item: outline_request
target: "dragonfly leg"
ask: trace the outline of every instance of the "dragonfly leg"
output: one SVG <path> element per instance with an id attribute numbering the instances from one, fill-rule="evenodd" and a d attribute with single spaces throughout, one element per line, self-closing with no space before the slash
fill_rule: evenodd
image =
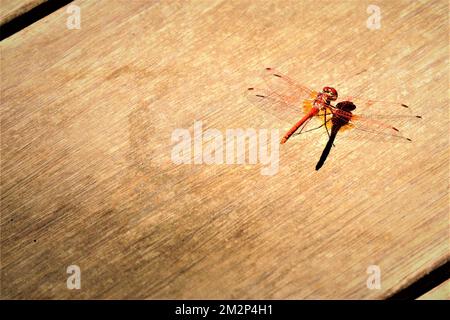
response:
<path id="1" fill-rule="evenodd" d="M 298 135 L 302 133 L 305 133 L 319 129 L 325 125 L 325 123 L 324 123 L 319 126 L 315 128 L 314 128 L 304 131 L 302 130 L 305 128 L 306 124 L 305 122 L 305 124 L 300 130 L 300 131 L 295 133 L 294 135 Z M 328 119 L 327 122 L 328 122 L 332 119 Z"/>
<path id="2" fill-rule="evenodd" d="M 332 119 L 327 120 L 327 112 L 324 112 L 324 124 L 325 124 Z M 331 137 L 327 126 L 325 125 L 325 127 L 329 140 Z M 334 141 L 333 143 L 332 141 L 332 146 L 335 147 Z"/>
<path id="3" fill-rule="evenodd" d="M 293 135 L 297 135 L 301 134 L 303 130 L 306 126 L 307 126 L 308 122 L 312 119 L 310 118 L 306 120 L 304 124 L 300 127 L 300 129 L 298 133 L 294 133 Z"/>

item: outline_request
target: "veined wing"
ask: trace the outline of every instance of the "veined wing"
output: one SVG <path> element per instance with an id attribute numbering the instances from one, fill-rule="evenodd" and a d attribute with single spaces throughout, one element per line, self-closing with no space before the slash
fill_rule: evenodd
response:
<path id="1" fill-rule="evenodd" d="M 388 141 L 399 142 L 410 142 L 412 140 L 408 133 L 404 133 L 406 129 L 416 130 L 419 125 L 420 125 L 422 118 L 421 116 L 393 115 L 373 115 L 369 117 L 364 115 L 357 114 L 353 114 L 349 124 L 343 127 L 344 131 L 347 129 L 354 129 L 345 134 L 345 136 L 352 139 Z"/>
<path id="2" fill-rule="evenodd" d="M 304 113 L 309 111 L 312 106 L 312 104 L 318 93 L 301 84 L 295 82 L 295 81 L 271 68 L 266 68 L 261 75 L 264 84 L 260 87 L 251 87 L 247 88 L 247 98 L 255 105 L 264 111 L 283 121 L 291 122 L 299 119 Z"/>
<path id="3" fill-rule="evenodd" d="M 405 103 L 392 101 L 365 99 L 358 96 L 357 97 L 353 97 L 349 96 L 345 100 L 353 102 L 357 107 L 356 111 L 360 114 L 367 115 L 371 115 L 376 114 L 381 115 L 385 114 L 390 115 L 413 115 L 414 113 L 411 107 Z"/>
<path id="4" fill-rule="evenodd" d="M 266 113 L 268 113 L 283 121 L 291 122 L 299 119 L 305 113 L 309 111 L 315 98 L 315 94 L 305 101 L 304 97 L 293 95 L 284 95 L 264 89 L 251 87 L 247 89 L 247 98 L 256 106 Z"/>
<path id="5" fill-rule="evenodd" d="M 313 93 L 317 94 L 317 92 L 311 89 L 307 86 L 295 81 L 289 77 L 283 74 L 277 70 L 273 68 L 268 67 L 263 71 L 261 76 L 263 79 L 266 85 L 272 92 L 276 92 L 282 95 L 293 95 L 301 97 L 305 99 L 309 98 Z"/>

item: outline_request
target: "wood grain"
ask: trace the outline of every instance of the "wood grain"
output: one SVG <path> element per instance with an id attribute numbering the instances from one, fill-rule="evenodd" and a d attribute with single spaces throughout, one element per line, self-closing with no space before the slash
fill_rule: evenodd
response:
<path id="1" fill-rule="evenodd" d="M 450 280 L 448 280 L 443 283 L 432 290 L 421 296 L 418 300 L 450 300 Z"/>
<path id="2" fill-rule="evenodd" d="M 1 0 L 0 5 L 1 12 L 0 19 L 0 26 L 8 22 L 18 16 L 28 11 L 47 0 Z"/>
<path id="3" fill-rule="evenodd" d="M 75 1 L 81 8 L 81 30 L 67 30 L 64 7 L 1 43 L 1 269 L 3 298 L 268 298 L 285 299 L 315 298 L 382 299 L 397 291 L 449 259 L 448 187 L 449 169 L 449 74 L 448 1 L 376 1 L 382 11 L 381 30 L 369 30 L 366 26 L 368 1 L 165 1 L 113 1 Z M 193 132 L 194 120 L 201 120 L 205 129 L 260 128 L 287 130 L 293 123 L 284 123 L 252 106 L 244 97 L 245 89 L 257 81 L 256 73 L 265 66 L 272 66 L 316 89 L 328 84 L 337 88 L 341 96 L 359 93 L 369 98 L 404 101 L 425 118 L 421 125 L 405 127 L 415 141 L 405 144 L 338 139 L 325 166 L 318 173 L 313 169 L 327 138 L 318 132 L 305 139 L 295 138 L 280 149 L 280 168 L 274 176 L 261 175 L 261 165 L 175 165 L 171 160 L 173 130 L 183 127 Z M 66 289 L 66 267 L 74 264 L 81 267 L 81 290 Z M 381 270 L 381 290 L 369 290 L 366 285 L 368 266 L 377 264 Z"/>

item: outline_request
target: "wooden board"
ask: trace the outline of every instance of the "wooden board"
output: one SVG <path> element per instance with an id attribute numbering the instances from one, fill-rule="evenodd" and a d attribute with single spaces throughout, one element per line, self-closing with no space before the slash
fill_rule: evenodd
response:
<path id="1" fill-rule="evenodd" d="M 106 6 L 100 1 L 75 1 L 81 8 L 81 30 L 66 29 L 67 12 L 63 8 L 1 42 L 2 83 L 1 100 L 1 269 L 3 298 L 293 298 L 383 299 L 420 277 L 449 259 L 448 211 L 449 143 L 448 3 L 444 1 L 378 1 L 382 16 L 380 30 L 367 29 L 369 1 L 221 1 L 112 1 Z M 264 113 L 245 99 L 246 88 L 257 82 L 256 72 L 269 65 L 316 89 L 329 85 L 336 87 L 342 96 L 358 93 L 371 98 L 403 101 L 424 117 L 422 124 L 405 127 L 414 141 L 408 144 L 338 139 L 324 167 L 318 173 L 313 169 L 327 139 L 318 131 L 304 139 L 296 138 L 281 147 L 278 173 L 268 177 L 261 174 L 262 165 L 236 165 L 176 164 L 171 160 L 173 131 L 185 127 L 193 135 L 194 121 L 202 121 L 204 129 L 256 128 L 280 129 L 280 134 L 293 125 Z M 67 266 L 78 265 L 81 270 L 81 290 L 67 290 Z M 367 268 L 374 264 L 381 268 L 381 290 L 367 289 Z"/>
<path id="2" fill-rule="evenodd" d="M 8 22 L 18 16 L 28 11 L 47 0 L 0 0 L 0 10 L 1 14 L 0 19 L 0 26 Z"/>
<path id="3" fill-rule="evenodd" d="M 450 300 L 450 280 L 448 280 L 443 283 L 437 287 L 423 295 L 418 299 L 420 300 Z"/>

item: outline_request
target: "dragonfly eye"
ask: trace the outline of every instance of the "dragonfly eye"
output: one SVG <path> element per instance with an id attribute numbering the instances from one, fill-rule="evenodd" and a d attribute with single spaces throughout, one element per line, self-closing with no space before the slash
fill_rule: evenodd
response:
<path id="1" fill-rule="evenodd" d="M 337 92 L 334 88 L 330 87 L 324 87 L 323 90 L 324 93 L 327 94 L 329 100 L 333 101 L 337 99 Z"/>

